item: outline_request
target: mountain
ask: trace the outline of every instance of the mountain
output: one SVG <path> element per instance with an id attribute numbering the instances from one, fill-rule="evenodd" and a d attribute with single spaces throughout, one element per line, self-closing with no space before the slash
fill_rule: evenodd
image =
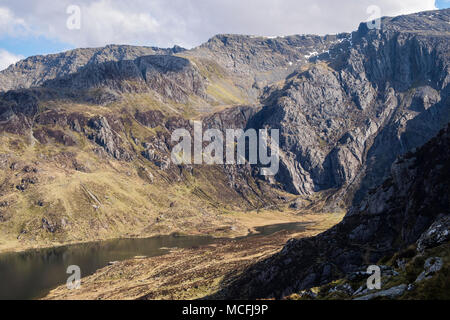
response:
<path id="1" fill-rule="evenodd" d="M 369 29 L 363 22 L 355 32 L 328 36 L 298 35 L 273 38 L 238 35 L 218 35 L 193 50 L 122 46 L 110 46 L 94 49 L 78 49 L 55 55 L 30 57 L 0 72 L 0 227 L 5 245 L 20 243 L 26 246 L 83 241 L 124 236 L 141 236 L 177 232 L 191 233 L 200 230 L 221 230 L 225 226 L 241 233 L 246 231 L 225 214 L 250 210 L 283 209 L 293 199 L 300 199 L 292 207 L 323 212 L 347 210 L 351 205 L 359 207 L 369 191 L 384 181 L 397 158 L 425 144 L 450 123 L 449 92 L 449 65 L 450 9 L 382 19 L 382 29 Z M 184 128 L 192 132 L 192 120 L 202 120 L 205 128 L 280 129 L 280 172 L 274 177 L 262 178 L 255 166 L 176 166 L 169 161 L 173 144 L 170 138 L 175 129 Z"/>
<path id="2" fill-rule="evenodd" d="M 422 145 L 434 136 L 450 121 L 449 107 L 449 39 L 448 10 L 431 13 L 425 13 L 391 19 L 382 19 L 382 30 L 368 30 L 366 24 L 361 24 L 359 30 L 321 56 L 307 70 L 295 72 L 278 88 L 274 88 L 265 95 L 265 106 L 258 121 L 258 126 L 270 126 L 281 130 L 283 151 L 281 172 L 277 178 L 284 183 L 288 190 L 295 193 L 306 194 L 333 188 L 345 190 L 337 195 L 348 202 L 356 192 L 358 202 L 368 189 L 380 183 L 397 156 Z M 429 19 L 430 14 L 436 19 Z"/>
<path id="3" fill-rule="evenodd" d="M 83 67 L 90 64 L 97 64 L 109 61 L 132 60 L 146 55 L 161 54 L 169 55 L 184 51 L 184 49 L 177 47 L 170 49 L 163 49 L 152 47 L 144 47 L 126 46 L 110 45 L 103 48 L 98 48 L 76 49 L 62 53 L 43 56 L 32 56 L 13 65 L 0 73 L 0 91 L 4 92 L 15 89 L 20 89 L 41 86 L 45 81 L 69 75 L 78 71 Z"/>
<path id="4" fill-rule="evenodd" d="M 300 291 L 323 285 L 356 273 L 362 270 L 363 280 L 367 266 L 377 264 L 385 258 L 406 250 L 416 243 L 420 251 L 437 247 L 449 241 L 450 187 L 450 125 L 423 147 L 398 159 L 391 168 L 391 174 L 383 184 L 369 193 L 360 206 L 352 208 L 342 222 L 328 231 L 313 238 L 294 240 L 289 241 L 280 253 L 251 267 L 220 294 L 230 299 L 240 299 L 281 298 Z M 409 250 L 409 256 L 402 257 L 415 257 Z"/>
<path id="5" fill-rule="evenodd" d="M 268 86 L 286 79 L 286 77 L 299 68 L 309 63 L 309 57 L 313 57 L 320 53 L 325 52 L 348 36 L 347 34 L 329 35 L 324 37 L 313 35 L 298 35 L 282 37 L 263 37 L 227 34 L 229 35 L 217 35 L 199 47 L 185 53 L 188 56 L 214 61 L 226 70 L 236 84 L 254 101 L 259 102 L 262 91 Z"/>

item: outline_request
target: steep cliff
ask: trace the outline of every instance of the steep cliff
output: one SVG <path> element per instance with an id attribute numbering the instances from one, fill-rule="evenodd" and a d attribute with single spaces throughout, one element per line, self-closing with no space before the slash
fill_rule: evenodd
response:
<path id="1" fill-rule="evenodd" d="M 329 189 L 341 189 L 331 201 L 349 203 L 356 192 L 355 204 L 362 199 L 367 190 L 381 182 L 396 157 L 422 145 L 438 133 L 450 121 L 449 78 L 450 59 L 449 52 L 450 10 L 444 10 L 395 18 L 383 18 L 380 30 L 369 30 L 365 24 L 361 24 L 360 29 L 330 48 L 328 52 L 314 58 L 314 63 L 304 71 L 300 70 L 290 75 L 281 86 L 271 88 L 263 97 L 265 106 L 256 119 L 256 126 L 277 128 L 281 130 L 282 168 L 277 178 L 292 193 L 306 194 Z"/>

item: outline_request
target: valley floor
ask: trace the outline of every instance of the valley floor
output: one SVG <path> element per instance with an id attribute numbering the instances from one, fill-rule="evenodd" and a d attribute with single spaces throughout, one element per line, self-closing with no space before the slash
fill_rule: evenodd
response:
<path id="1" fill-rule="evenodd" d="M 276 209 L 266 209 L 244 212 L 233 212 L 225 214 L 219 214 L 213 219 L 204 219 L 203 223 L 199 222 L 195 224 L 191 224 L 189 228 L 180 229 L 176 227 L 177 223 L 182 225 L 185 220 L 193 221 L 196 217 L 181 218 L 181 221 L 168 221 L 166 227 L 159 230 L 142 230 L 135 234 L 125 232 L 105 237 L 92 235 L 79 240 L 67 241 L 58 241 L 54 239 L 40 239 L 35 241 L 23 240 L 4 236 L 0 236 L 0 253 L 15 252 L 22 252 L 28 250 L 59 247 L 69 245 L 109 240 L 120 239 L 151 238 L 151 237 L 174 234 L 187 235 L 202 235 L 220 238 L 234 238 L 243 237 L 255 232 L 255 228 L 273 225 L 300 222 L 317 222 L 330 213 L 319 214 L 306 210 L 300 211 L 284 207 Z"/>
<path id="2" fill-rule="evenodd" d="M 203 247 L 187 249 L 176 249 L 164 256 L 149 258 L 138 258 L 113 264 L 98 271 L 93 275 L 82 280 L 81 289 L 69 291 L 66 286 L 62 286 L 50 292 L 46 299 L 89 300 L 110 299 L 119 300 L 136 299 L 153 300 L 176 299 L 196 299 L 203 298 L 215 293 L 226 284 L 228 280 L 243 271 L 246 267 L 280 251 L 289 239 L 314 236 L 330 228 L 342 220 L 343 214 L 309 214 L 296 217 L 298 222 L 311 222 L 304 232 L 283 231 L 269 236 L 257 236 L 245 239 L 225 240 L 220 240 L 216 244 Z M 293 218 L 286 215 L 280 215 L 276 218 L 264 217 L 264 213 L 259 216 L 251 215 L 239 219 L 251 229 L 266 224 L 289 222 Z"/>

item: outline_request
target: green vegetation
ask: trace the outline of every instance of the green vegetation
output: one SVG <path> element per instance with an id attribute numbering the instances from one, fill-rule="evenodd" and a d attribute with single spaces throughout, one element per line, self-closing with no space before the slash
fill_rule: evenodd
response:
<path id="1" fill-rule="evenodd" d="M 382 290 L 386 290 L 404 284 L 411 284 L 412 288 L 396 299 L 405 300 L 446 300 L 450 299 L 450 243 L 446 243 L 438 247 L 425 251 L 423 255 L 418 253 L 414 245 L 390 257 L 384 257 L 377 265 L 385 265 L 394 269 L 399 274 L 392 276 L 382 276 Z M 297 294 L 291 295 L 285 299 L 294 300 L 311 300 L 315 299 L 326 300 L 344 300 L 353 299 L 357 296 L 350 295 L 343 290 L 335 289 L 348 285 L 353 292 L 364 286 L 365 288 L 366 279 L 361 279 L 353 281 L 346 279 L 340 279 L 325 285 Z M 438 257 L 442 259 L 444 263 L 442 269 L 435 274 L 429 279 L 418 282 L 415 281 L 424 270 L 424 265 L 426 260 L 433 257 Z M 404 261 L 404 267 L 398 267 L 398 261 Z"/>
<path id="2" fill-rule="evenodd" d="M 166 117 L 178 115 L 145 95 L 134 95 L 126 98 L 125 102 L 111 105 L 106 107 L 48 102 L 45 107 L 47 111 L 54 110 L 57 114 L 51 114 L 56 124 L 36 124 L 32 131 L 41 133 L 44 139 L 31 144 L 28 135 L 3 134 L 0 138 L 0 157 L 7 159 L 0 171 L 0 202 L 8 202 L 7 206 L 0 209 L 0 250 L 5 250 L 58 245 L 68 243 L 126 237 L 146 237 L 159 234 L 181 233 L 185 234 L 214 233 L 218 230 L 234 230 L 236 236 L 248 231 L 237 224 L 232 214 L 273 205 L 277 203 L 280 192 L 261 187 L 251 178 L 243 183 L 249 185 L 238 192 L 229 186 L 229 178 L 220 166 L 197 166 L 192 171 L 175 167 L 163 171 L 141 155 L 144 150 L 142 143 L 148 141 L 157 134 L 166 130 L 162 124 L 155 128 L 149 128 L 136 121 L 133 113 L 124 112 L 116 113 L 127 103 L 132 103 L 136 111 L 163 110 Z M 118 161 L 89 136 L 96 132 L 86 124 L 79 133 L 74 131 L 69 126 L 63 125 L 69 117 L 76 114 L 86 120 L 98 115 L 106 115 L 118 138 L 118 146 L 133 155 L 133 161 Z M 62 139 L 63 136 L 71 137 L 75 145 L 66 145 Z M 59 131 L 61 136 L 51 137 L 50 131 Z"/>

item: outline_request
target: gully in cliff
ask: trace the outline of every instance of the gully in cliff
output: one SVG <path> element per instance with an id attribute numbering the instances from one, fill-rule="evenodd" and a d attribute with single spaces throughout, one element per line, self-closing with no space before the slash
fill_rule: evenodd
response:
<path id="1" fill-rule="evenodd" d="M 172 162 L 177 165 L 205 164 L 210 165 L 244 165 L 248 163 L 252 165 L 271 166 L 267 168 L 261 168 L 261 175 L 266 176 L 274 176 L 278 173 L 279 167 L 279 129 L 272 129 L 269 138 L 268 129 L 262 129 L 258 132 L 254 129 L 250 129 L 244 132 L 242 129 L 229 129 L 225 130 L 226 141 L 224 141 L 224 135 L 222 131 L 218 129 L 210 129 L 203 132 L 203 126 L 201 122 L 194 121 L 193 158 L 192 155 L 192 137 L 190 132 L 185 129 L 178 129 L 173 132 L 172 137 L 172 142 L 179 143 L 172 149 Z M 204 148 L 204 143 L 210 143 Z"/>

